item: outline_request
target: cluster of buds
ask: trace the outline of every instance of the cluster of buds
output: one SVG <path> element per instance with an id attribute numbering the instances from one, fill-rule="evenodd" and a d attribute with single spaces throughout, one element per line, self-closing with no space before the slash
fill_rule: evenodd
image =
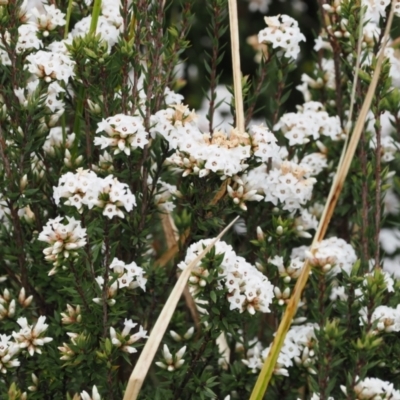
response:
<path id="1" fill-rule="evenodd" d="M 86 348 L 87 344 L 87 338 L 84 332 L 79 334 L 72 332 L 67 332 L 67 334 L 70 338 L 72 346 L 64 342 L 63 346 L 59 346 L 58 349 L 61 353 L 60 361 L 61 360 L 69 361 L 75 358 L 77 352 Z M 72 349 L 76 347 L 76 352 Z"/>
<path id="2" fill-rule="evenodd" d="M 101 400 L 101 397 L 96 386 L 94 385 L 92 389 L 92 396 L 89 395 L 86 391 L 82 391 L 80 395 L 75 395 L 73 399 L 71 400 Z"/>
<path id="3" fill-rule="evenodd" d="M 81 155 L 77 157 L 74 159 L 71 154 L 68 148 L 65 149 L 64 160 L 64 164 L 68 167 L 70 168 L 79 167 L 83 160 L 83 156 Z"/>
<path id="4" fill-rule="evenodd" d="M 43 162 L 36 154 L 32 153 L 31 152 L 30 158 L 31 166 L 31 170 L 35 178 L 37 178 L 41 179 L 44 177 L 45 173 L 45 167 Z"/>
<path id="5" fill-rule="evenodd" d="M 306 252 L 306 257 L 307 257 L 312 267 L 319 267 L 324 273 L 329 272 L 332 268 L 332 266 L 336 264 L 336 259 L 334 256 L 320 257 L 316 257 L 311 250 Z"/>
<path id="6" fill-rule="evenodd" d="M 283 261 L 283 257 L 277 256 L 269 259 L 268 262 L 276 266 L 278 269 L 279 274 L 285 283 L 289 283 L 292 279 L 296 279 L 299 277 L 304 264 L 304 261 L 297 257 L 291 259 L 289 266 L 285 268 Z"/>
<path id="7" fill-rule="evenodd" d="M 39 382 L 38 378 L 33 372 L 31 375 L 33 385 L 32 383 L 32 385 L 28 387 L 28 390 L 32 392 L 36 392 L 38 390 L 38 386 Z"/>
<path id="8" fill-rule="evenodd" d="M 307 369 L 308 372 L 315 375 L 317 373 L 313 366 L 315 363 L 316 359 L 314 350 L 310 347 L 306 345 L 303 349 L 303 350 L 300 356 L 296 356 L 295 355 L 294 360 L 297 366 L 302 366 Z"/>
<path id="9" fill-rule="evenodd" d="M 228 194 L 233 200 L 234 204 L 238 205 L 242 210 L 247 211 L 247 207 L 245 203 L 247 201 L 258 201 L 263 200 L 264 196 L 257 194 L 257 189 L 252 189 L 247 186 L 237 175 L 232 179 L 236 182 L 233 186 L 227 185 L 227 190 Z"/>
<path id="10" fill-rule="evenodd" d="M 147 338 L 147 332 L 141 325 L 139 328 L 139 332 L 135 333 L 136 334 L 130 335 L 131 329 L 135 327 L 138 323 L 134 323 L 132 320 L 125 319 L 124 323 L 124 327 L 123 332 L 119 333 L 112 327 L 110 327 L 110 335 L 112 344 L 123 351 L 129 353 L 133 353 L 137 352 L 136 348 L 130 346 L 137 341 L 142 338 Z"/>
<path id="11" fill-rule="evenodd" d="M 283 292 L 278 288 L 280 287 L 275 286 L 274 289 L 274 293 L 279 305 L 282 306 L 288 303 L 290 297 L 291 291 L 290 287 L 286 287 Z"/>
<path id="12" fill-rule="evenodd" d="M 80 305 L 79 305 L 75 308 L 68 304 L 67 305 L 67 312 L 65 313 L 61 313 L 62 319 L 62 324 L 67 325 L 76 323 L 80 323 L 82 319 Z"/>
<path id="13" fill-rule="evenodd" d="M 202 265 L 198 265 L 193 268 L 191 275 L 189 279 L 189 283 L 195 287 L 197 286 L 201 288 L 205 287 L 207 284 L 207 280 L 206 280 L 209 275 L 209 270 L 203 266 Z M 193 290 L 193 294 L 194 294 L 199 290 Z"/>
<path id="14" fill-rule="evenodd" d="M 118 289 L 118 281 L 114 281 L 111 285 L 107 285 L 106 298 L 106 302 L 109 306 L 113 306 L 116 302 L 115 297 L 117 293 Z M 104 279 L 101 275 L 95 278 L 95 279 L 101 290 L 103 291 L 104 283 Z M 93 302 L 94 302 L 99 305 L 103 305 L 103 298 L 99 297 L 95 297 L 97 298 L 93 298 Z"/>
<path id="15" fill-rule="evenodd" d="M 202 178 L 209 174 L 211 170 L 203 169 L 204 161 L 198 159 L 191 155 L 186 155 L 178 150 L 173 154 L 173 155 L 166 159 L 165 164 L 168 165 L 174 166 L 177 168 L 171 168 L 174 170 L 179 171 L 183 169 L 182 177 L 185 177 L 191 174 L 197 175 Z"/>
<path id="16" fill-rule="evenodd" d="M 176 332 L 172 330 L 169 332 L 171 336 L 176 342 L 180 342 L 185 340 L 189 340 L 193 335 L 194 331 L 194 327 L 190 327 L 183 336 L 180 335 Z"/>
<path id="17" fill-rule="evenodd" d="M 25 288 L 22 287 L 19 293 L 18 300 L 19 304 L 24 308 L 27 308 L 31 303 L 33 299 L 33 295 L 26 297 L 26 293 Z"/>
<path id="18" fill-rule="evenodd" d="M 8 289 L 4 289 L 3 294 L 4 295 L 0 295 L 0 320 L 2 320 L 5 318 L 10 318 L 14 316 L 15 315 L 16 303 L 15 299 L 12 299 L 10 293 Z"/>
<path id="19" fill-rule="evenodd" d="M 159 361 L 159 362 L 154 363 L 158 366 L 171 372 L 177 369 L 178 369 L 184 364 L 185 360 L 182 359 L 183 355 L 184 355 L 186 350 L 186 346 L 183 347 L 173 356 L 169 350 L 168 345 L 164 344 L 162 352 L 163 358 L 164 358 L 164 362 Z"/>

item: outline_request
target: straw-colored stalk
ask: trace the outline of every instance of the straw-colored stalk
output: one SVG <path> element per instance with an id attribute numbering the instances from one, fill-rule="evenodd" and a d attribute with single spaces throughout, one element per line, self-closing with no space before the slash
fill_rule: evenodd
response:
<path id="1" fill-rule="evenodd" d="M 129 379 L 126 391 L 123 400 L 135 400 L 137 397 L 160 344 L 180 298 L 182 294 L 193 269 L 198 263 L 212 248 L 219 239 L 229 230 L 239 217 L 237 217 L 183 270 L 159 316 L 135 366 L 135 367 Z"/>
<path id="2" fill-rule="evenodd" d="M 312 251 L 316 244 L 323 240 L 330 221 L 346 178 L 358 144 L 365 122 L 377 85 L 384 57 L 384 50 L 388 41 L 394 13 L 394 1 L 389 15 L 381 48 L 374 73 L 365 99 L 342 163 L 340 165 L 335 176 L 319 225 L 311 246 Z M 251 395 L 250 400 L 262 400 L 272 376 L 278 357 L 286 336 L 298 307 L 301 295 L 304 289 L 309 277 L 311 266 L 306 259 L 301 273 L 298 279 L 282 320 L 279 326 L 270 351 L 259 375 L 255 386 Z"/>
<path id="3" fill-rule="evenodd" d="M 235 104 L 236 120 L 236 125 L 240 133 L 243 134 L 245 131 L 245 124 L 243 103 L 242 86 L 242 78 L 240 62 L 239 31 L 238 23 L 237 6 L 237 0 L 229 0 L 229 12 L 230 30 L 231 42 L 232 64 L 233 69 L 234 91 Z"/>
<path id="4" fill-rule="evenodd" d="M 165 238 L 168 249 L 174 248 L 178 249 L 179 245 L 178 244 L 179 237 L 176 226 L 170 213 L 168 212 L 161 215 L 161 220 Z M 194 322 L 197 330 L 201 329 L 200 328 L 200 318 L 194 299 L 190 293 L 187 284 L 183 292 L 183 296 L 185 300 L 187 306 L 190 312 Z"/>

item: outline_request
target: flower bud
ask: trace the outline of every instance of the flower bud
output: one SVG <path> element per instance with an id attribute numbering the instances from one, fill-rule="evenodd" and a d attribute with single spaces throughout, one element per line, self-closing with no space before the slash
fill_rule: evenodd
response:
<path id="1" fill-rule="evenodd" d="M 283 280 L 284 280 L 285 283 L 289 283 L 291 281 L 291 277 L 289 276 L 285 276 Z"/>
<path id="2" fill-rule="evenodd" d="M 175 341 L 179 342 L 183 339 L 182 338 L 179 334 L 172 330 L 169 331 L 171 332 L 169 332 L 171 336 Z"/>
<path id="3" fill-rule="evenodd" d="M 184 335 L 184 339 L 188 340 L 189 339 L 193 336 L 194 331 L 194 327 L 192 327 L 188 329 Z"/>
<path id="4" fill-rule="evenodd" d="M 265 235 L 260 226 L 257 226 L 256 233 L 257 231 L 257 238 L 259 241 L 263 241 L 265 239 Z"/>
<path id="5" fill-rule="evenodd" d="M 28 179 L 26 173 L 20 180 L 20 190 L 23 191 L 26 187 L 28 183 Z"/>

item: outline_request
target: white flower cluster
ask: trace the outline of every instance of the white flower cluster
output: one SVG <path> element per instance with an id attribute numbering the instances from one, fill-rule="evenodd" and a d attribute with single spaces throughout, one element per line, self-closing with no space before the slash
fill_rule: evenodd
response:
<path id="1" fill-rule="evenodd" d="M 48 329 L 48 324 L 45 323 L 46 317 L 44 316 L 40 316 L 35 325 L 29 325 L 26 318 L 18 318 L 17 322 L 21 329 L 17 332 L 13 331 L 11 336 L 4 335 L 0 335 L 0 372 L 4 374 L 11 368 L 18 367 L 20 363 L 16 356 L 22 351 L 26 350 L 30 356 L 33 356 L 35 352 L 41 355 L 41 347 L 54 339 L 50 337 L 44 337 L 44 332 Z M 14 341 L 10 341 L 13 336 Z"/>
<path id="2" fill-rule="evenodd" d="M 48 221 L 42 232 L 41 231 L 37 239 L 43 242 L 47 242 L 50 246 L 45 248 L 43 252 L 47 261 L 53 262 L 54 268 L 49 272 L 49 276 L 55 274 L 58 267 L 64 259 L 68 258 L 70 254 L 74 255 L 74 251 L 83 247 L 86 243 L 86 229 L 81 227 L 81 223 L 74 218 L 66 217 L 68 221 L 67 225 L 62 224 L 63 217 L 58 217 Z"/>
<path id="3" fill-rule="evenodd" d="M 310 173 L 310 169 L 304 166 L 299 165 L 292 161 L 283 161 L 279 166 L 272 169 L 271 170 L 266 178 L 264 187 L 265 197 L 265 201 L 269 201 L 275 205 L 279 202 L 283 203 L 283 209 L 290 211 L 301 208 L 307 201 L 311 199 L 313 186 L 316 181 L 315 178 L 307 177 Z"/>
<path id="4" fill-rule="evenodd" d="M 37 346 L 42 346 L 47 343 L 54 339 L 50 337 L 43 337 L 44 332 L 47 330 L 48 326 L 45 322 L 46 318 L 45 316 L 40 316 L 37 321 L 35 325 L 29 325 L 26 318 L 18 318 L 17 322 L 21 328 L 19 332 L 13 332 L 12 335 L 15 341 L 21 349 L 27 349 L 28 352 L 32 357 L 35 352 L 41 355 L 41 349 Z"/>
<path id="5" fill-rule="evenodd" d="M 0 372 L 4 374 L 10 369 L 16 367 L 20 366 L 20 361 L 16 357 L 20 350 L 18 343 L 11 341 L 10 342 L 11 336 L 4 335 L 0 335 Z"/>
<path id="6" fill-rule="evenodd" d="M 77 207 L 78 212 L 83 213 L 83 206 L 87 206 L 90 210 L 94 207 L 98 207 L 103 209 L 103 214 L 111 219 L 116 216 L 124 219 L 124 214 L 119 207 L 124 207 L 127 212 L 130 212 L 136 204 L 136 199 L 129 189 L 128 185 L 120 182 L 110 174 L 105 178 L 98 177 L 95 172 L 78 168 L 76 173 L 69 172 L 61 176 L 57 187 L 53 187 L 53 196 L 57 205 L 59 204 L 62 197 L 67 199 L 64 204 Z"/>
<path id="7" fill-rule="evenodd" d="M 63 13 L 52 4 L 50 5 L 43 4 L 42 6 L 45 13 L 40 12 L 36 6 L 31 10 L 31 14 L 27 16 L 30 20 L 31 24 L 35 25 L 38 30 L 44 31 L 44 36 L 47 36 L 46 31 L 51 31 L 55 29 L 59 26 L 64 26 L 66 22 L 65 18 L 65 14 Z"/>
<path id="8" fill-rule="evenodd" d="M 351 245 L 347 243 L 341 238 L 332 237 L 322 241 L 314 247 L 312 254 L 308 246 L 302 246 L 292 249 L 289 265 L 285 268 L 283 257 L 275 256 L 267 261 L 278 268 L 279 274 L 287 284 L 292 279 L 298 279 L 306 259 L 310 261 L 311 265 L 319 267 L 325 272 L 336 275 L 343 271 L 350 274 L 352 268 L 357 259 L 356 253 Z M 344 289 L 339 290 L 340 294 Z"/>
<path id="9" fill-rule="evenodd" d="M 43 45 L 43 41 L 37 37 L 38 29 L 35 25 L 29 24 L 23 24 L 18 27 L 18 40 L 16 48 L 17 53 L 19 54 L 23 53 L 28 50 L 34 49 L 39 50 Z M 4 52 L 5 61 L 4 65 L 11 65 L 11 61 L 8 55 L 4 50 L 0 50 L 0 52 Z"/>
<path id="10" fill-rule="evenodd" d="M 372 314 L 370 323 L 372 324 L 376 323 L 376 333 L 383 332 L 400 332 L 400 304 L 396 308 L 392 308 L 384 305 L 380 305 L 374 310 Z M 360 325 L 366 325 L 368 322 L 368 311 L 366 307 L 364 307 L 359 310 L 360 316 Z"/>
<path id="11" fill-rule="evenodd" d="M 283 161 L 274 165 L 268 173 L 264 164 L 253 169 L 247 174 L 243 178 L 246 182 L 249 189 L 257 190 L 257 193 L 264 194 L 264 201 L 270 202 L 276 206 L 281 205 L 283 209 L 291 212 L 301 208 L 307 201 L 311 199 L 313 187 L 316 179 L 308 176 L 311 171 L 307 166 L 303 166 L 292 161 Z"/>
<path id="12" fill-rule="evenodd" d="M 266 126 L 262 125 L 253 125 L 250 129 L 252 148 L 254 155 L 262 161 L 266 163 L 270 161 L 268 160 L 279 162 L 287 156 L 287 151 L 285 152 L 286 149 L 277 145 L 277 138 Z"/>
<path id="13" fill-rule="evenodd" d="M 120 3 L 112 0 L 103 0 L 101 3 L 101 14 L 99 17 L 97 25 L 96 34 L 99 35 L 101 40 L 107 43 L 108 48 L 108 52 L 111 52 L 113 46 L 118 42 L 120 35 L 124 28 L 123 19 L 120 13 Z M 90 16 L 81 19 L 76 23 L 69 36 L 70 37 L 83 37 L 87 35 L 89 31 L 92 17 Z"/>
<path id="14" fill-rule="evenodd" d="M 316 372 L 313 366 L 315 362 L 315 354 L 313 349 L 315 341 L 316 340 L 314 331 L 317 327 L 317 324 L 308 323 L 300 326 L 292 326 L 288 332 L 281 350 L 274 370 L 274 374 L 279 375 L 289 376 L 288 369 L 296 364 L 298 366 L 302 366 L 307 369 L 309 373 L 315 374 Z M 255 373 L 262 368 L 263 364 L 269 353 L 271 345 L 263 350 L 261 345 L 258 341 L 246 354 L 247 358 L 242 360 L 243 363 Z"/>
<path id="15" fill-rule="evenodd" d="M 382 380 L 378 378 L 366 378 L 363 380 L 358 382 L 354 388 L 356 395 L 356 400 L 365 400 L 369 399 L 376 400 L 400 400 L 400 391 L 395 389 L 394 388 L 393 384 Z M 341 386 L 341 390 L 347 395 L 347 390 L 345 386 Z"/>
<path id="16" fill-rule="evenodd" d="M 240 313 L 246 310 L 252 315 L 255 311 L 266 312 L 270 311 L 269 307 L 274 296 L 273 286 L 265 276 L 253 266 L 247 262 L 243 257 L 237 256 L 232 247 L 224 242 L 220 241 L 215 244 L 215 250 L 216 254 L 225 254 L 221 264 L 218 268 L 219 274 L 219 279 L 218 284 L 220 288 L 224 288 L 228 290 L 227 298 L 231 310 L 237 309 Z M 191 285 L 191 292 L 194 294 L 198 293 L 207 283 L 205 279 L 210 273 L 200 262 L 193 270 L 189 281 Z M 188 248 L 185 260 L 177 266 L 184 270 L 212 240 L 213 239 L 205 239 L 193 244 Z"/>
<path id="17" fill-rule="evenodd" d="M 349 275 L 353 266 L 357 259 L 357 256 L 353 247 L 344 240 L 336 237 L 330 237 L 330 238 L 323 240 L 315 246 L 312 252 L 305 246 L 298 247 L 292 250 L 292 257 L 299 257 L 301 260 L 308 259 L 312 266 L 321 267 L 325 272 L 329 272 L 334 275 L 336 275 L 343 271 Z"/>
<path id="18" fill-rule="evenodd" d="M 158 112 L 153 118 L 152 135 L 159 132 L 169 143 L 170 148 L 177 149 L 175 153 L 167 159 L 167 163 L 177 170 L 183 172 L 183 176 L 194 174 L 204 177 L 211 172 L 218 174 L 222 180 L 232 176 L 234 183 L 227 186 L 228 194 L 238 206 L 246 210 L 246 201 L 259 201 L 263 199 L 277 205 L 282 202 L 284 210 L 294 211 L 310 200 L 315 180 L 311 175 L 320 173 L 327 165 L 326 155 L 322 153 L 312 153 L 307 155 L 298 163 L 295 158 L 289 161 L 287 148 L 278 146 L 276 136 L 264 125 L 250 127 L 250 136 L 246 133 L 241 135 L 236 129 L 232 130 L 229 137 L 223 132 L 215 131 L 213 135 L 203 134 L 196 125 L 196 115 L 188 110 L 187 106 L 180 104 Z M 323 132 L 328 136 L 336 136 L 336 118 L 328 117 L 325 111 L 320 111 L 321 121 L 316 129 L 315 138 L 319 137 L 319 131 Z M 248 166 L 247 162 L 253 155 L 265 164 L 242 174 Z M 306 111 L 319 108 L 319 103 L 310 103 L 305 106 Z M 266 164 L 272 161 L 272 168 L 268 171 Z M 321 150 L 326 151 L 325 147 L 320 143 Z"/>
<path id="19" fill-rule="evenodd" d="M 211 172 L 221 175 L 223 180 L 226 176 L 232 176 L 244 170 L 247 166 L 244 162 L 250 155 L 250 151 L 249 138 L 247 134 L 242 135 L 235 129 L 232 130 L 229 137 L 223 131 L 215 131 L 211 137 L 209 134 L 203 134 L 196 123 L 197 117 L 194 112 L 190 112 L 186 105 L 178 104 L 156 113 L 152 119 L 152 134 L 160 134 L 168 141 L 170 149 L 176 149 L 175 153 L 167 159 L 168 163 L 183 172 L 183 176 L 194 174 L 204 178 Z"/>
<path id="20" fill-rule="evenodd" d="M 98 125 L 97 133 L 105 131 L 109 137 L 102 136 L 94 138 L 94 144 L 101 147 L 102 150 L 110 146 L 113 150 L 113 154 L 115 155 L 121 152 L 130 155 L 131 150 L 138 148 L 143 148 L 148 143 L 147 134 L 141 117 L 137 116 L 132 116 L 121 114 L 116 115 L 102 120 Z"/>
<path id="21" fill-rule="evenodd" d="M 27 64 L 23 67 L 39 78 L 43 78 L 48 84 L 55 80 L 59 81 L 63 81 L 67 84 L 69 78 L 73 78 L 75 76 L 74 71 L 75 62 L 67 55 L 60 53 L 51 52 L 40 50 L 35 53 L 29 54 L 26 58 Z"/>
<path id="22" fill-rule="evenodd" d="M 141 325 L 138 332 L 134 334 L 130 335 L 130 331 L 138 324 L 133 322 L 131 319 L 125 319 L 124 324 L 124 328 L 120 334 L 112 327 L 110 327 L 110 335 L 112 344 L 116 347 L 121 349 L 123 351 L 129 353 L 135 353 L 137 352 L 136 348 L 132 347 L 132 344 L 143 338 L 147 338 L 147 332 Z"/>
<path id="23" fill-rule="evenodd" d="M 340 120 L 338 116 L 330 117 L 320 102 L 310 101 L 305 103 L 301 106 L 297 106 L 299 112 L 295 113 L 287 113 L 282 116 L 277 124 L 272 128 L 275 130 L 281 130 L 289 141 L 289 146 L 302 145 L 310 141 L 309 137 L 312 136 L 314 141 L 315 140 L 319 139 L 321 135 L 331 138 L 333 140 L 339 140 L 344 138 L 343 132 L 340 124 Z"/>
<path id="24" fill-rule="evenodd" d="M 110 270 L 119 277 L 107 288 L 107 303 L 111 306 L 116 303 L 115 297 L 118 290 L 124 288 L 133 289 L 140 287 L 144 292 L 146 289 L 146 284 L 147 280 L 144 276 L 144 270 L 134 262 L 127 264 L 117 258 L 114 258 L 110 265 Z M 104 279 L 101 275 L 95 278 L 101 290 L 103 289 L 104 283 Z M 103 304 L 103 298 L 94 298 L 93 301 L 98 304 Z"/>
<path id="25" fill-rule="evenodd" d="M 299 43 L 306 40 L 305 36 L 300 31 L 297 21 L 287 15 L 278 15 L 280 16 L 266 17 L 264 18 L 268 27 L 261 30 L 258 34 L 258 39 L 259 43 L 268 43 L 272 44 L 273 48 L 278 48 L 283 49 L 285 57 L 295 60 L 300 52 L 300 48 Z"/>

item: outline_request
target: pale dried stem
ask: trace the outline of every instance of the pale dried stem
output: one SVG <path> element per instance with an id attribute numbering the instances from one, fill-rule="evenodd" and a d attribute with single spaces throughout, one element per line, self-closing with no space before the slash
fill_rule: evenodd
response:
<path id="1" fill-rule="evenodd" d="M 387 22 L 381 49 L 370 85 L 358 118 L 350 141 L 344 157 L 337 171 L 316 233 L 311 246 L 311 252 L 315 247 L 324 237 L 342 189 L 355 153 L 356 148 L 363 130 L 366 118 L 369 111 L 379 78 L 384 57 L 384 50 L 388 41 L 394 13 L 394 1 Z M 250 400 L 262 400 L 271 378 L 286 335 L 289 329 L 298 306 L 301 296 L 309 277 L 311 266 L 306 259 L 301 273 L 296 283 L 292 296 L 289 301 L 284 315 L 278 329 L 270 351 L 260 373 L 252 393 Z"/>
<path id="2" fill-rule="evenodd" d="M 232 62 L 234 86 L 235 109 L 236 113 L 236 125 L 240 133 L 243 134 L 245 131 L 245 123 L 243 103 L 242 84 L 241 82 L 242 78 L 240 62 L 239 30 L 238 25 L 237 4 L 236 0 L 229 0 L 229 18 L 230 24 L 231 44 Z"/>

